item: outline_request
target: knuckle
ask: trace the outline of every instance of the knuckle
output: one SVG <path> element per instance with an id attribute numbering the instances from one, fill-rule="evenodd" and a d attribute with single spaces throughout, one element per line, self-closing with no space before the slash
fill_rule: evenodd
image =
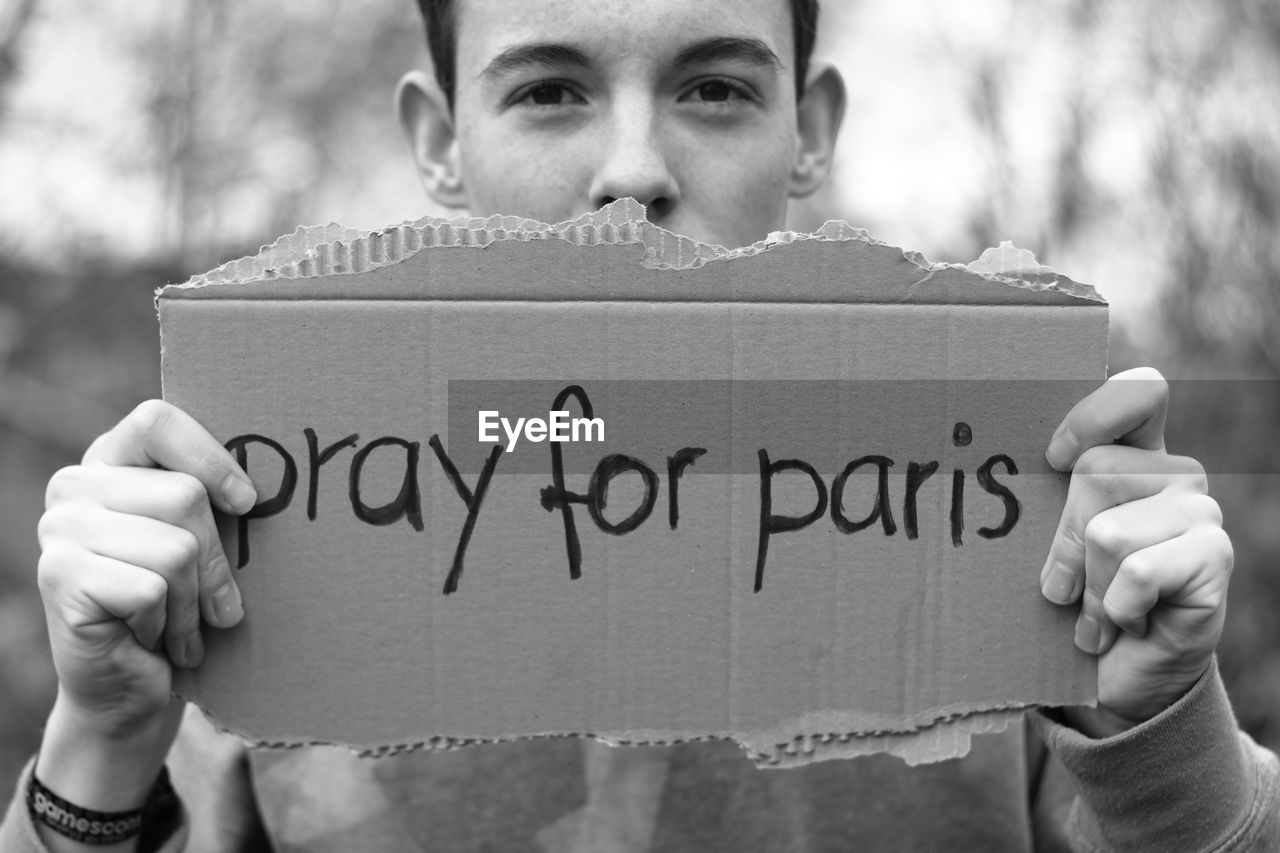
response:
<path id="1" fill-rule="evenodd" d="M 61 526 L 61 513 L 58 508 L 52 508 L 43 513 L 37 525 L 37 539 L 42 549 L 49 550 L 52 546 L 52 541 L 58 537 Z"/>
<path id="2" fill-rule="evenodd" d="M 185 517 L 193 516 L 199 514 L 207 500 L 207 493 L 201 481 L 190 474 L 173 472 L 170 481 L 172 491 L 171 498 L 172 505 Z"/>
<path id="3" fill-rule="evenodd" d="M 1228 533 L 1218 525 L 1211 528 L 1208 534 L 1210 538 L 1210 545 L 1216 556 L 1216 562 L 1221 565 L 1224 575 L 1230 575 L 1234 566 L 1234 546 Z"/>
<path id="4" fill-rule="evenodd" d="M 1179 485 L 1189 491 L 1207 495 L 1209 489 L 1208 475 L 1204 466 L 1199 460 L 1192 457 L 1184 456 L 1170 457 L 1176 463 L 1179 475 Z"/>
<path id="5" fill-rule="evenodd" d="M 75 542 L 82 541 L 83 535 L 88 528 L 89 517 L 87 512 L 90 508 L 82 504 L 60 503 L 45 511 L 41 516 L 37 525 L 37 540 L 43 550 L 50 548 L 59 542 Z"/>
<path id="6" fill-rule="evenodd" d="M 199 542 L 193 533 L 181 528 L 176 528 L 166 544 L 162 562 L 166 569 L 175 570 L 188 566 L 195 561 L 199 551 Z"/>
<path id="7" fill-rule="evenodd" d="M 1154 399 L 1163 404 L 1169 399 L 1169 383 L 1158 369 L 1148 366 L 1131 369 L 1112 378 L 1142 382 Z"/>
<path id="8" fill-rule="evenodd" d="M 145 439 L 150 437 L 163 430 L 169 420 L 172 413 L 172 406 L 157 398 L 141 402 L 130 414 L 126 419 L 129 427 L 136 436 Z"/>
<path id="9" fill-rule="evenodd" d="M 137 593 L 144 606 L 150 608 L 163 606 L 167 599 L 169 586 L 165 578 L 158 574 L 149 571 L 139 582 Z"/>
<path id="10" fill-rule="evenodd" d="M 1168 382 L 1158 370 L 1154 368 L 1144 368 L 1143 380 L 1149 383 L 1152 393 L 1155 398 L 1162 406 L 1167 404 L 1170 394 L 1170 390 Z"/>
<path id="11" fill-rule="evenodd" d="M 1135 626 L 1144 614 L 1140 612 L 1136 602 L 1132 596 L 1123 596 L 1109 593 L 1105 597 L 1103 602 L 1105 615 L 1119 627 L 1123 628 Z"/>
<path id="12" fill-rule="evenodd" d="M 210 451 L 200 453 L 198 457 L 194 460 L 194 466 L 193 470 L 202 476 L 208 477 L 215 482 L 217 482 L 216 476 L 223 466 L 220 456 L 214 452 Z"/>
<path id="13" fill-rule="evenodd" d="M 80 466 L 67 466 L 58 470 L 51 476 L 46 489 L 44 505 L 48 508 L 78 496 L 84 487 L 84 469 Z"/>
<path id="14" fill-rule="evenodd" d="M 1125 547 L 1126 535 L 1123 526 L 1109 519 L 1105 513 L 1094 517 L 1085 526 L 1085 539 L 1088 546 L 1106 555 L 1119 555 Z"/>
<path id="15" fill-rule="evenodd" d="M 1103 481 L 1102 488 L 1110 486 L 1106 482 L 1119 473 L 1120 467 L 1117 454 L 1111 446 L 1094 446 L 1083 452 L 1077 462 L 1075 469 L 1077 475 L 1091 479 Z"/>
<path id="16" fill-rule="evenodd" d="M 1133 588 L 1146 589 L 1154 585 L 1159 569 L 1150 561 L 1139 552 L 1125 557 L 1118 566 L 1117 575 Z"/>
<path id="17" fill-rule="evenodd" d="M 49 600 L 55 597 L 64 586 L 67 570 L 73 563 L 71 549 L 58 545 L 50 545 L 43 550 L 37 564 L 37 586 L 45 600 Z"/>
<path id="18" fill-rule="evenodd" d="M 1220 505 L 1212 496 L 1198 492 L 1192 499 L 1191 508 L 1196 517 L 1211 526 L 1217 528 L 1221 528 L 1223 517 Z"/>
<path id="19" fill-rule="evenodd" d="M 82 464 L 86 463 L 91 459 L 96 457 L 102 443 L 108 440 L 115 431 L 121 427 L 118 423 L 113 429 L 98 436 L 89 445 L 82 456 Z"/>
<path id="20" fill-rule="evenodd" d="M 179 537 L 179 552 L 182 557 L 182 565 L 185 566 L 194 563 L 198 556 L 200 548 L 199 542 L 196 536 L 188 530 L 181 530 Z"/>

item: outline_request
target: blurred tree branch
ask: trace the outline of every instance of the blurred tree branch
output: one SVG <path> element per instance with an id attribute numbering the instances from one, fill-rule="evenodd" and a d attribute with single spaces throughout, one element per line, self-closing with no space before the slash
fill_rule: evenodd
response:
<path id="1" fill-rule="evenodd" d="M 0 98 L 19 71 L 17 48 L 23 35 L 34 16 L 36 0 L 10 0 L 0 6 Z M 0 119 L 3 118 L 3 103 L 0 99 Z"/>

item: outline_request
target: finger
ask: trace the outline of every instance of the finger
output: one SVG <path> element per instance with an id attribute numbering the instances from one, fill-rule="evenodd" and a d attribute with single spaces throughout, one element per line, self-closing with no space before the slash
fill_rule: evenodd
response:
<path id="1" fill-rule="evenodd" d="M 1223 606 L 1234 554 L 1229 539 L 1220 526 L 1200 525 L 1173 539 L 1169 539 L 1128 555 L 1120 564 L 1103 600 L 1107 618 L 1127 632 L 1136 636 L 1146 636 L 1150 611 L 1161 601 L 1177 607 L 1198 609 L 1210 616 Z"/>
<path id="2" fill-rule="evenodd" d="M 142 516 L 113 513 L 95 516 L 95 521 L 109 516 L 115 534 L 104 536 L 96 523 L 90 523 L 91 530 L 86 531 L 84 542 L 94 554 L 146 569 L 162 577 L 166 585 L 164 642 L 169 659 L 176 666 L 189 667 L 198 664 L 203 655 L 203 642 L 200 636 L 198 586 L 196 563 L 199 547 L 194 535 L 184 528 L 164 523 Z"/>
<path id="3" fill-rule="evenodd" d="M 110 468 L 106 466 L 90 465 L 65 468 L 51 478 L 47 493 L 47 503 L 51 508 L 42 521 L 42 529 L 56 533 L 61 530 L 73 538 L 78 538 L 84 509 L 73 510 L 63 525 L 58 525 L 61 506 L 82 504 L 85 499 L 120 514 L 146 517 L 185 529 L 195 537 L 198 548 L 196 562 L 201 610 L 209 624 L 223 629 L 237 624 L 243 616 L 241 598 L 220 540 L 203 484 L 192 475 L 149 468 Z M 106 532 L 100 531 L 94 551 L 122 559 L 129 559 L 112 550 L 112 543 L 102 540 L 119 538 L 109 525 Z"/>
<path id="4" fill-rule="evenodd" d="M 55 546 L 45 550 L 40 561 L 40 585 L 46 605 L 58 614 L 58 619 L 74 631 L 82 632 L 104 623 L 124 622 L 140 646 L 150 651 L 156 651 L 162 639 L 166 621 L 167 584 L 162 576 L 133 564 L 76 549 Z"/>
<path id="5" fill-rule="evenodd" d="M 1055 431 L 1046 450 L 1046 458 L 1050 465 L 1061 471 L 1070 470 L 1084 452 L 1093 447 L 1108 445 L 1116 442 L 1148 450 L 1164 450 L 1164 431 L 1168 405 L 1168 384 L 1157 370 L 1149 368 L 1137 368 L 1114 376 L 1074 406 Z"/>
<path id="6" fill-rule="evenodd" d="M 196 477 L 222 510 L 236 514 L 248 512 L 256 501 L 256 493 L 251 481 L 229 452 L 196 421 L 180 409 L 161 400 L 149 400 L 139 405 L 110 431 L 93 442 L 85 454 L 84 463 L 100 463 L 117 466 L 144 467 L 156 466 Z"/>
<path id="7" fill-rule="evenodd" d="M 1079 458 L 1070 481 L 1066 503 L 1040 576 L 1042 592 L 1047 599 L 1058 604 L 1068 604 L 1078 600 L 1084 589 L 1086 558 L 1085 529 L 1090 520 L 1100 513 L 1117 505 L 1144 498 L 1169 489 L 1178 489 L 1193 493 L 1205 493 L 1207 485 L 1202 466 L 1190 457 L 1170 456 L 1118 445 L 1092 448 Z"/>
<path id="8" fill-rule="evenodd" d="M 1117 624 L 1109 618 L 1104 605 L 1104 600 L 1121 564 L 1133 554 L 1161 543 L 1178 538 L 1187 531 L 1201 525 L 1219 525 L 1221 521 L 1220 509 L 1215 501 L 1206 495 L 1186 493 L 1162 494 L 1121 504 L 1098 514 L 1088 522 L 1085 532 L 1086 578 L 1082 609 L 1076 625 L 1076 644 L 1085 652 L 1102 655 L 1117 637 Z M 1131 621 L 1128 626 L 1138 630 L 1138 625 Z"/>
<path id="9" fill-rule="evenodd" d="M 199 547 L 196 537 L 187 529 L 143 516 L 121 514 L 103 510 L 85 517 L 79 542 L 93 554 L 149 570 L 163 577 L 167 586 L 164 639 L 169 658 L 175 665 L 187 667 L 197 665 L 203 657 L 203 643 L 200 634 L 199 590 L 196 563 Z"/>

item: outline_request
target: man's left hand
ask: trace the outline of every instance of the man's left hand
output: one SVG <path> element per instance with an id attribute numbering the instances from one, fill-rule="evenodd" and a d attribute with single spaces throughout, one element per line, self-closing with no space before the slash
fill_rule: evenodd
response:
<path id="1" fill-rule="evenodd" d="M 1154 716 L 1182 697 L 1207 669 L 1222 631 L 1233 552 L 1217 502 L 1208 496 L 1205 470 L 1195 459 L 1168 455 L 1163 444 L 1169 385 L 1156 370 L 1141 368 L 1118 374 L 1077 404 L 1067 415 L 1050 440 L 1045 457 L 1055 469 L 1072 472 L 1066 505 L 1040 578 L 1043 595 L 1063 606 L 1084 599 L 1074 635 L 1077 647 L 1098 657 L 1099 710 L 1075 709 L 1068 712 L 1069 721 L 1092 736 L 1111 735 Z"/>

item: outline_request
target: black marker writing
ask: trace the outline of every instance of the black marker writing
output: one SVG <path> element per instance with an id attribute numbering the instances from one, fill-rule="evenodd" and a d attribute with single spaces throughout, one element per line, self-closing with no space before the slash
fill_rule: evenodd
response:
<path id="1" fill-rule="evenodd" d="M 892 460 L 883 456 L 873 455 L 862 457 L 849 463 L 833 482 L 831 492 L 831 513 L 833 522 L 843 533 L 853 533 L 866 528 L 880 517 L 885 535 L 893 535 L 897 528 L 892 515 L 889 493 L 888 468 L 894 464 Z M 875 504 L 870 514 L 860 521 L 852 522 L 844 515 L 843 506 L 844 489 L 849 476 L 861 466 L 874 463 L 878 467 L 877 490 Z"/>
<path id="2" fill-rule="evenodd" d="M 466 506 L 467 515 L 444 587 L 444 594 L 448 595 L 456 591 L 461 577 L 466 549 L 474 530 L 480 507 L 499 459 L 502 454 L 501 446 L 495 446 L 488 455 L 478 479 L 474 492 L 467 487 L 456 467 L 445 451 L 437 434 L 432 434 L 429 443 L 450 481 Z"/>
<path id="3" fill-rule="evenodd" d="M 563 456 L 560 443 L 551 443 L 552 475 L 552 486 L 541 489 L 541 505 L 549 512 L 559 508 L 562 513 L 570 578 L 576 580 L 581 576 L 581 548 L 570 503 L 587 503 L 587 496 L 568 492 L 565 487 Z M 563 410 L 570 396 L 576 398 L 582 409 L 584 418 L 590 419 L 594 417 L 590 401 L 582 387 L 571 385 L 562 390 L 555 399 L 552 410 Z"/>
<path id="4" fill-rule="evenodd" d="M 315 429 L 305 428 L 304 433 L 308 446 L 309 468 L 309 480 L 307 510 L 308 519 L 314 521 L 317 516 L 317 510 L 319 471 L 322 465 L 329 461 L 341 450 L 348 447 L 355 447 L 358 439 L 358 434 L 351 434 L 321 451 L 318 448 L 318 441 Z"/>
<path id="5" fill-rule="evenodd" d="M 760 521 L 754 591 L 758 592 L 762 589 L 764 569 L 770 535 L 776 533 L 802 529 L 824 515 L 827 507 L 828 495 L 825 483 L 810 463 L 795 459 L 787 459 L 771 462 L 766 449 L 760 449 L 758 453 L 760 468 Z M 813 482 L 817 495 L 816 505 L 812 511 L 802 516 L 780 516 L 772 513 L 772 475 L 785 470 L 798 470 L 808 475 Z"/>
<path id="6" fill-rule="evenodd" d="M 658 478 L 653 470 L 639 460 L 619 454 L 611 454 L 601 459 L 593 472 L 588 491 L 588 510 L 597 527 L 608 533 L 622 535 L 635 529 L 647 519 L 655 505 L 658 487 Z M 609 485 L 613 478 L 626 471 L 634 471 L 641 474 L 645 492 L 640 506 L 621 522 L 613 524 L 604 517 L 603 511 L 606 505 Z"/>
<path id="7" fill-rule="evenodd" d="M 419 443 L 389 436 L 375 440 L 357 451 L 352 460 L 349 479 L 349 497 L 354 514 L 361 520 L 376 526 L 388 525 L 403 517 L 408 520 L 413 529 L 420 532 L 424 529 L 418 480 Z M 361 475 L 367 459 L 374 450 L 389 446 L 397 446 L 405 449 L 405 466 L 400 491 L 394 499 L 383 506 L 371 507 L 364 502 L 361 495 Z"/>
<path id="8" fill-rule="evenodd" d="M 678 524 L 679 513 L 678 504 L 678 482 L 686 467 L 694 464 L 695 460 L 708 452 L 705 448 L 695 447 L 684 447 L 677 451 L 674 455 L 667 457 L 668 487 L 668 519 L 670 528 L 674 530 Z"/>
<path id="9" fill-rule="evenodd" d="M 1021 504 L 1012 491 L 993 477 L 991 472 L 995 463 L 1003 464 L 1010 475 L 1018 475 L 1017 466 L 1009 456 L 1002 454 L 990 457 L 977 471 L 978 483 L 984 490 L 1001 498 L 1005 509 L 1005 515 L 1001 523 L 996 528 L 982 527 L 977 531 L 980 536 L 990 539 L 1006 537 L 1020 518 Z"/>
<path id="10" fill-rule="evenodd" d="M 256 443 L 271 448 L 280 456 L 283 463 L 283 472 L 279 489 L 273 498 L 258 501 L 252 509 L 238 518 L 237 525 L 237 568 L 243 568 L 249 560 L 248 520 L 256 518 L 264 518 L 281 512 L 291 501 L 297 482 L 297 466 L 291 455 L 278 442 L 260 435 L 251 434 L 235 437 L 226 443 L 227 450 L 233 453 L 241 469 L 248 473 L 247 444 Z"/>
<path id="11" fill-rule="evenodd" d="M 906 480 L 904 504 L 904 523 L 906 536 L 910 540 L 918 539 L 917 496 L 921 485 L 938 470 L 939 463 L 935 460 L 922 465 L 912 460 L 908 465 Z"/>

